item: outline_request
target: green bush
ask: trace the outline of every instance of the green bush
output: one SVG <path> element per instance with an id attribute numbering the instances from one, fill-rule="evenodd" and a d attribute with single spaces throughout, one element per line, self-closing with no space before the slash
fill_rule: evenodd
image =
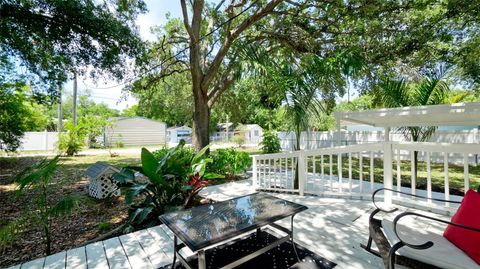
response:
<path id="1" fill-rule="evenodd" d="M 146 149 L 142 147 L 141 158 L 142 167 L 126 167 L 113 176 L 121 185 L 125 190 L 125 202 L 130 205 L 127 231 L 145 228 L 160 224 L 158 217 L 166 212 L 175 210 L 181 207 L 188 207 L 192 205 L 195 197 L 201 189 L 209 183 L 205 180 L 217 176 L 206 172 L 206 165 L 212 161 L 212 160 L 204 156 L 208 148 L 206 147 L 196 154 L 190 155 L 193 150 L 185 149 L 184 142 L 172 149 L 164 149 L 157 151 L 153 154 Z M 139 177 L 135 176 L 135 172 L 139 172 L 145 177 Z"/>
<path id="2" fill-rule="evenodd" d="M 260 143 L 262 152 L 266 154 L 271 153 L 276 153 L 280 152 L 281 149 L 280 140 L 277 135 L 276 132 L 267 130 L 269 131 L 264 131 L 262 143 Z"/>
<path id="3" fill-rule="evenodd" d="M 61 152 L 65 152 L 68 156 L 72 156 L 80 151 L 85 145 L 85 135 L 83 127 L 80 125 L 74 126 L 72 122 L 68 121 L 65 125 L 66 132 L 60 134 L 58 145 L 58 147 Z"/>
<path id="4" fill-rule="evenodd" d="M 251 167 L 252 160 L 247 152 L 238 151 L 234 148 L 229 148 L 227 149 L 219 149 L 211 154 L 212 163 L 208 165 L 207 169 L 212 172 L 225 175 L 231 178 L 237 176 L 241 173 L 245 172 Z"/>
<path id="5" fill-rule="evenodd" d="M 123 148 L 124 147 L 124 143 L 121 141 L 117 141 L 116 143 L 116 147 L 119 148 Z"/>

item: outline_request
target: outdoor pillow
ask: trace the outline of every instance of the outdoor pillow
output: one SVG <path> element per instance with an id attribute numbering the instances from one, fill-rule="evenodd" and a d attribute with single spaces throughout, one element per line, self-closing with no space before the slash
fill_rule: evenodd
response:
<path id="1" fill-rule="evenodd" d="M 444 233 L 444 237 L 446 238 L 464 252 L 480 266 L 480 233 L 451 225 L 448 225 Z M 454 216 L 452 217 L 451 222 L 474 228 L 480 228 L 480 194 L 470 189 L 465 195 L 460 206 Z"/>

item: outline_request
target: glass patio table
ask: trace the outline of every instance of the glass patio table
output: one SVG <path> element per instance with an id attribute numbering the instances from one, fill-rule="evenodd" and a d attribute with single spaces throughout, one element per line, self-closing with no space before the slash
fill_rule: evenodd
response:
<path id="1" fill-rule="evenodd" d="M 179 251 L 186 246 L 192 251 L 197 253 L 199 269 L 206 269 L 206 264 L 205 251 L 217 244 L 230 240 L 236 236 L 256 230 L 257 234 L 261 232 L 261 228 L 269 226 L 288 234 L 279 238 L 270 244 L 222 267 L 223 268 L 233 268 L 258 256 L 291 239 L 296 254 L 295 244 L 293 242 L 293 219 L 296 214 L 307 209 L 306 206 L 301 205 L 263 193 L 255 193 L 228 200 L 211 204 L 204 205 L 162 215 L 159 219 L 174 233 L 174 257 L 172 267 L 174 267 L 177 255 L 182 264 L 187 268 L 191 268 L 185 257 L 182 256 Z M 291 228 L 289 229 L 273 223 L 277 221 L 291 216 Z M 179 238 L 183 243 L 178 243 Z"/>

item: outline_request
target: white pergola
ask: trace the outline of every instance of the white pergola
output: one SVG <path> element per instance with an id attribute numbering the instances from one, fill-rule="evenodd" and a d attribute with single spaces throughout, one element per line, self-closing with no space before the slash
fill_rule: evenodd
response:
<path id="1" fill-rule="evenodd" d="M 335 112 L 335 116 L 337 123 L 337 131 L 340 132 L 341 126 L 362 124 L 377 127 L 385 128 L 385 138 L 388 142 L 389 136 L 390 128 L 395 127 L 434 126 L 480 126 L 480 103 L 457 103 L 454 104 L 422 106 L 395 108 L 386 108 L 373 110 L 369 110 L 346 112 Z"/>

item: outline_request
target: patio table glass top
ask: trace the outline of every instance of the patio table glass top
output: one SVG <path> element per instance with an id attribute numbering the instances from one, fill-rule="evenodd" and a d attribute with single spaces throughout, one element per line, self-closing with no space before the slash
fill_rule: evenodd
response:
<path id="1" fill-rule="evenodd" d="M 308 208 L 304 206 L 263 193 L 256 193 L 216 203 L 195 207 L 185 210 L 177 211 L 160 216 L 160 220 L 172 230 L 176 236 L 186 244 L 192 251 L 196 251 L 214 244 L 231 238 L 241 234 L 269 224 L 286 217 L 294 215 Z"/>

